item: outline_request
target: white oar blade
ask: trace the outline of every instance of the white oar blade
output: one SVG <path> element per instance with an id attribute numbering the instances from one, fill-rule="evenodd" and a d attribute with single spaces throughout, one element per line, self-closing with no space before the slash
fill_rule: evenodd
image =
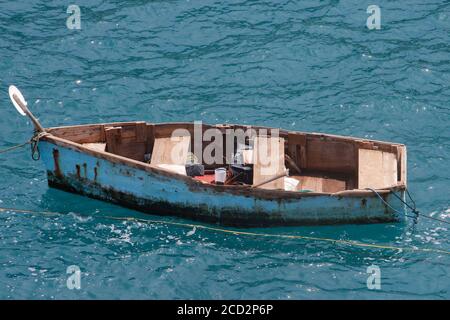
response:
<path id="1" fill-rule="evenodd" d="M 22 116 L 26 116 L 25 112 L 22 109 L 19 105 L 15 100 L 13 96 L 15 95 L 17 99 L 18 99 L 26 106 L 27 104 L 22 94 L 19 90 L 18 88 L 13 85 L 9 86 L 9 95 L 11 100 L 13 104 L 17 110 Z"/>

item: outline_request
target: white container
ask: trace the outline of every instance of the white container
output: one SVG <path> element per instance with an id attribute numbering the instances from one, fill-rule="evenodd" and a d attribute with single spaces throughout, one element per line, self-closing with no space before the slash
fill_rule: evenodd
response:
<path id="1" fill-rule="evenodd" d="M 219 168 L 215 169 L 215 183 L 218 184 L 224 184 L 224 183 L 226 179 L 226 168 Z"/>
<path id="2" fill-rule="evenodd" d="M 297 187 L 299 183 L 299 180 L 293 178 L 287 177 L 285 177 L 284 180 L 284 187 L 285 191 L 297 191 Z"/>

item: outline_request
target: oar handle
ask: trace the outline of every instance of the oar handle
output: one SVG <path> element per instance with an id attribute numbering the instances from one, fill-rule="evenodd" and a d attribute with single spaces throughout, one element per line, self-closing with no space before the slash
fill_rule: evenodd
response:
<path id="1" fill-rule="evenodd" d="M 20 107 L 26 115 L 30 118 L 33 123 L 35 127 L 38 132 L 46 132 L 42 125 L 40 123 L 37 119 L 31 112 L 27 107 L 26 104 L 22 103 L 21 99 L 15 94 L 12 95 L 14 96 L 12 96 L 14 100 Z"/>

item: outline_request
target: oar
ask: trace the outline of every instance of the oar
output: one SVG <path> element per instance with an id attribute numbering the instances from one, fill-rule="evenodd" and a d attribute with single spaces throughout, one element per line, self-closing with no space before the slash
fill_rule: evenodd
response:
<path id="1" fill-rule="evenodd" d="M 295 162 L 289 155 L 285 154 L 285 161 L 292 167 L 296 170 L 298 174 L 301 174 L 301 170 L 297 165 Z"/>
<path id="2" fill-rule="evenodd" d="M 13 85 L 12 85 L 10 86 L 9 87 L 9 95 L 12 102 L 18 112 L 23 116 L 27 116 L 30 118 L 38 132 L 46 132 L 45 130 L 34 115 L 31 112 L 27 107 L 27 103 L 18 88 Z"/>

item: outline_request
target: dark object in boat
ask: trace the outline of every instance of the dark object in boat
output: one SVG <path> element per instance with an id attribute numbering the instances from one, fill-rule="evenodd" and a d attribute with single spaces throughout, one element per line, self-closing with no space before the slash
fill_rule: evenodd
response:
<path id="1" fill-rule="evenodd" d="M 205 174 L 204 165 L 200 164 L 186 164 L 186 172 L 187 176 L 193 177 L 198 176 L 202 176 Z"/>
<path id="2" fill-rule="evenodd" d="M 253 168 L 250 166 L 246 166 L 239 164 L 234 164 L 236 165 L 231 165 L 231 169 L 233 176 L 233 177 L 237 177 L 232 181 L 235 182 L 241 182 L 245 184 L 252 185 L 253 183 Z"/>

